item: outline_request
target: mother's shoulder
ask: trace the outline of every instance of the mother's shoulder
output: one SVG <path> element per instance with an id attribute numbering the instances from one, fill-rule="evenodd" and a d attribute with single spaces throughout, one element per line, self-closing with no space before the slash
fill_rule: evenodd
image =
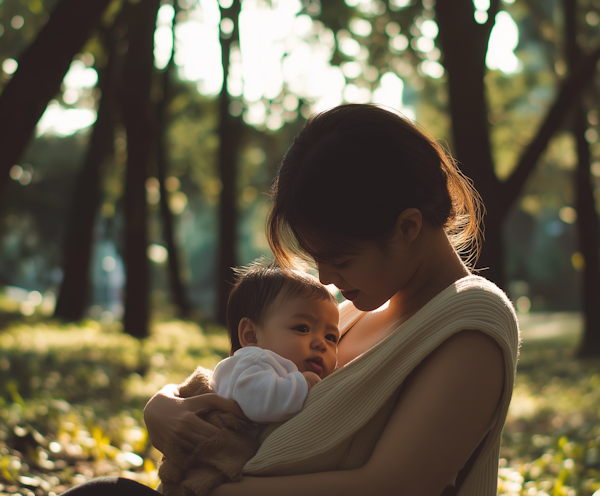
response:
<path id="1" fill-rule="evenodd" d="M 506 293 L 493 282 L 485 278 L 478 275 L 470 275 L 456 281 L 452 286 L 457 294 L 464 293 L 478 294 L 479 293 L 485 293 L 496 296 L 503 300 L 510 301 Z"/>
<path id="2" fill-rule="evenodd" d="M 479 316 L 490 313 L 489 317 L 502 315 L 512 321 L 516 321 L 516 315 L 513 304 L 503 290 L 491 281 L 476 275 L 470 275 L 456 281 L 435 297 L 424 307 L 425 313 L 449 312 L 455 315 L 475 314 Z"/>

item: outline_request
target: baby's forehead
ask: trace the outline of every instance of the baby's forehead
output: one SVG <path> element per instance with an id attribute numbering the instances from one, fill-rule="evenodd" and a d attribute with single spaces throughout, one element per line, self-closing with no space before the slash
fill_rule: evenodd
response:
<path id="1" fill-rule="evenodd" d="M 339 311 L 338 304 L 334 297 L 327 298 L 317 294 L 308 294 L 289 293 L 281 292 L 271 303 L 266 310 L 266 316 L 275 312 L 289 312 L 290 314 L 308 312 L 322 318 L 330 315 L 333 310 L 335 313 L 335 318 L 339 318 Z"/>
<path id="2" fill-rule="evenodd" d="M 323 304 L 328 304 L 332 307 L 338 308 L 338 304 L 333 295 L 329 298 L 325 298 L 319 295 L 311 294 L 307 292 L 307 294 L 286 294 L 283 292 L 277 297 L 278 303 L 291 302 L 295 302 L 300 303 L 304 306 L 314 308 L 320 312 Z"/>

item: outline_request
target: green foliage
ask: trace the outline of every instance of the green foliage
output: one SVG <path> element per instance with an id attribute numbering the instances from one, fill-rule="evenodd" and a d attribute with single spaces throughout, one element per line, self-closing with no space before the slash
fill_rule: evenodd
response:
<path id="1" fill-rule="evenodd" d="M 578 361 L 574 360 L 575 339 L 573 335 L 564 338 L 549 340 L 524 342 L 515 389 L 503 437 L 503 445 L 501 450 L 499 495 L 588 496 L 600 489 L 600 460 L 598 448 L 600 441 L 600 410 L 600 361 Z"/>
<path id="2" fill-rule="evenodd" d="M 154 325 L 150 337 L 140 341 L 123 333 L 118 324 L 102 328 L 98 323 L 91 321 L 78 326 L 61 326 L 49 324 L 15 325 L 0 335 L 0 493 L 59 494 L 71 486 L 102 475 L 119 475 L 135 479 L 151 486 L 157 485 L 156 464 L 159 454 L 150 444 L 143 422 L 142 408 L 149 397 L 168 382 L 179 382 L 199 365 L 212 367 L 228 353 L 228 339 L 223 330 L 218 328 L 205 332 L 193 323 L 167 322 Z"/>

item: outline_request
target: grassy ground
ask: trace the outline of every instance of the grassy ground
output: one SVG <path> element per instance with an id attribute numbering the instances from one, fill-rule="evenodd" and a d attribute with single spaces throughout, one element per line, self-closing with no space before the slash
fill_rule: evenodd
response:
<path id="1" fill-rule="evenodd" d="M 156 465 L 159 453 L 150 446 L 142 418 L 142 408 L 149 397 L 167 382 L 179 382 L 198 365 L 212 367 L 227 354 L 228 343 L 225 334 L 216 330 L 205 332 L 194 324 L 173 322 L 154 325 L 150 338 L 140 341 L 123 334 L 116 325 L 103 327 L 94 322 L 69 327 L 39 323 L 19 324 L 14 321 L 7 330 L 0 332 L 0 494 L 43 495 L 59 494 L 71 486 L 102 475 L 121 475 L 153 486 L 157 484 Z M 533 316 L 522 322 L 525 337 L 514 396 L 503 440 L 499 495 L 589 496 L 600 488 L 600 360 L 581 362 L 574 359 L 579 321 L 572 315 Z"/>
<path id="2" fill-rule="evenodd" d="M 499 494 L 513 495 L 588 496 L 600 489 L 600 360 L 575 360 L 575 352 L 579 338 L 580 323 L 577 316 L 559 314 L 524 319 L 521 326 L 524 338 L 515 389 L 504 433 L 501 453 Z"/>

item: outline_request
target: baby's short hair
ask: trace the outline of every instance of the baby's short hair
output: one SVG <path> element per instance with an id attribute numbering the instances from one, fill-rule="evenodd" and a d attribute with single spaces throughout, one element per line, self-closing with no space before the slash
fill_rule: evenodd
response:
<path id="1" fill-rule="evenodd" d="M 258 259 L 247 266 L 236 269 L 237 279 L 229 295 L 227 311 L 227 324 L 231 347 L 230 355 L 242 347 L 238 335 L 238 327 L 241 320 L 246 317 L 257 324 L 261 325 L 269 308 L 276 298 L 280 295 L 287 300 L 299 297 L 313 298 L 318 301 L 331 301 L 336 304 L 336 300 L 330 291 L 315 277 L 307 273 L 294 270 L 283 269 L 275 262 L 269 263 L 262 259 Z"/>

